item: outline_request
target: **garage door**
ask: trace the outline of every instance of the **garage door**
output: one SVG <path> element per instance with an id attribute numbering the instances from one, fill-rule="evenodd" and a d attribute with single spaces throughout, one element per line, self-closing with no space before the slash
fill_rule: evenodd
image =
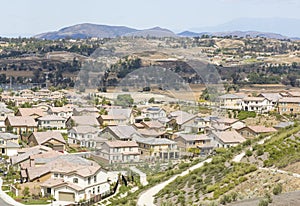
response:
<path id="1" fill-rule="evenodd" d="M 73 193 L 59 192 L 59 201 L 64 201 L 75 202 L 75 194 Z"/>

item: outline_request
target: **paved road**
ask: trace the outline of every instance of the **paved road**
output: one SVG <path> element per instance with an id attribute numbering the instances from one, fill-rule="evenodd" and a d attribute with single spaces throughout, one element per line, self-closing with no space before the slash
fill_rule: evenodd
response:
<path id="1" fill-rule="evenodd" d="M 156 194 L 170 183 L 175 180 L 178 176 L 184 176 L 188 174 L 189 172 L 194 170 L 203 166 L 206 161 L 208 163 L 212 161 L 212 159 L 210 158 L 206 160 L 195 165 L 191 167 L 185 171 L 177 175 L 176 175 L 165 181 L 147 190 L 143 193 L 141 195 L 138 200 L 137 205 L 140 206 L 155 206 L 154 203 L 154 197 Z"/>

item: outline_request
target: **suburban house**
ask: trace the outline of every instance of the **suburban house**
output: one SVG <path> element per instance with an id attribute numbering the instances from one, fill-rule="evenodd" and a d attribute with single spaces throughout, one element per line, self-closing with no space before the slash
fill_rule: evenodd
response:
<path id="1" fill-rule="evenodd" d="M 38 123 L 38 127 L 40 128 L 49 129 L 61 129 L 65 128 L 65 125 L 66 119 L 62 117 L 54 115 L 48 115 L 41 117 L 37 118 Z"/>
<path id="2" fill-rule="evenodd" d="M 244 96 L 233 94 L 225 94 L 219 97 L 220 107 L 221 108 L 225 109 L 240 110 L 242 109 L 242 100 L 244 97 Z"/>
<path id="3" fill-rule="evenodd" d="M 103 143 L 100 150 L 96 152 L 96 155 L 101 158 L 105 162 L 110 164 L 115 163 L 116 163 L 139 162 L 140 158 L 140 154 L 139 150 L 138 145 L 136 142 L 132 141 L 124 141 L 117 140 L 113 141 L 107 141 Z"/>
<path id="4" fill-rule="evenodd" d="M 22 148 L 17 150 L 17 154 L 11 157 L 10 160 L 10 164 L 14 167 L 18 169 L 22 169 L 22 165 L 28 165 L 30 162 L 30 156 L 34 155 L 35 154 L 40 154 L 45 153 L 52 150 L 51 148 L 44 146 L 39 145 L 37 146 L 26 148 Z"/>
<path id="5" fill-rule="evenodd" d="M 284 97 L 280 99 L 279 98 L 278 105 L 278 112 L 281 114 L 295 114 L 300 113 L 300 97 Z"/>
<path id="6" fill-rule="evenodd" d="M 117 126 L 111 126 L 107 127 L 101 131 L 100 136 L 101 137 L 107 140 L 115 140 L 130 141 L 134 138 L 138 137 L 142 137 L 142 136 L 133 126 L 123 125 L 119 125 Z"/>
<path id="7" fill-rule="evenodd" d="M 123 125 L 130 124 L 134 123 L 134 117 L 133 112 L 131 108 L 110 108 L 106 110 L 107 112 L 107 114 L 106 121 L 109 121 L 108 117 L 109 118 L 111 118 L 110 123 L 111 123 L 111 125 L 113 120 L 115 123 L 115 125 Z M 101 125 L 105 124 L 105 122 L 104 121 Z M 110 122 L 107 122 L 108 123 Z"/>
<path id="8" fill-rule="evenodd" d="M 73 109 L 69 107 L 64 106 L 62 107 L 50 107 L 47 112 L 50 115 L 54 115 L 65 118 L 66 119 L 72 116 L 73 114 Z"/>
<path id="9" fill-rule="evenodd" d="M 8 156 L 10 157 L 18 154 L 18 150 L 20 147 L 19 143 L 18 145 L 19 135 L 15 135 L 10 133 L 0 133 L 0 144 L 1 154 L 4 155 Z"/>
<path id="10" fill-rule="evenodd" d="M 263 97 L 269 100 L 274 107 L 276 107 L 278 103 L 278 101 L 283 97 L 279 94 L 281 93 L 262 93 L 257 96 L 259 97 Z"/>
<path id="11" fill-rule="evenodd" d="M 29 182 L 40 182 L 41 192 L 43 196 L 47 196 L 52 195 L 57 201 L 78 202 L 84 200 L 88 200 L 92 198 L 97 198 L 110 192 L 110 185 L 108 182 L 108 174 L 96 163 L 78 156 L 68 154 L 66 155 L 53 152 L 49 152 L 44 154 L 34 155 L 33 156 L 30 163 L 25 166 L 21 175 L 23 179 Z"/>
<path id="12" fill-rule="evenodd" d="M 248 139 L 254 138 L 262 134 L 272 133 L 278 131 L 272 127 L 258 126 L 245 126 L 245 127 L 238 129 L 237 132 L 238 132 L 244 137 Z"/>
<path id="13" fill-rule="evenodd" d="M 240 120 L 232 118 L 226 118 L 222 117 L 224 118 L 216 118 L 211 120 L 211 123 L 212 125 L 215 124 L 223 125 L 232 127 L 233 128 L 239 128 L 245 126 L 245 123 L 240 121 Z"/>
<path id="14" fill-rule="evenodd" d="M 19 135 L 26 133 L 31 133 L 37 131 L 37 122 L 32 118 L 34 117 L 26 116 L 8 116 L 5 121 L 5 124 L 7 128 L 7 131 L 10 131 L 16 134 L 20 134 Z"/>
<path id="15" fill-rule="evenodd" d="M 44 111 L 42 109 L 34 108 L 19 108 L 15 115 L 16 116 L 28 117 L 32 117 L 34 119 L 38 119 L 36 118 L 41 117 L 45 115 Z"/>
<path id="16" fill-rule="evenodd" d="M 98 116 L 99 114 L 99 110 L 97 108 L 93 107 L 75 107 L 73 110 L 73 115 L 76 116 L 80 116 L 93 115 Z"/>
<path id="17" fill-rule="evenodd" d="M 157 120 L 159 119 L 167 116 L 165 110 L 159 107 L 151 107 L 144 109 L 141 111 L 141 115 L 144 119 L 147 118 L 151 120 Z"/>
<path id="18" fill-rule="evenodd" d="M 206 133 L 209 129 L 210 128 L 212 119 L 216 117 L 196 117 L 192 122 L 188 124 L 184 124 L 183 127 L 183 131 L 184 129 L 185 133 Z"/>
<path id="19" fill-rule="evenodd" d="M 32 146 L 41 145 L 49 147 L 53 149 L 54 150 L 64 152 L 66 143 L 61 133 L 57 131 L 47 131 L 45 132 L 33 132 L 28 138 L 28 145 Z"/>
<path id="20" fill-rule="evenodd" d="M 10 109 L 8 109 L 6 105 L 4 105 L 6 104 L 1 102 L 0 105 L 0 132 L 4 132 L 6 131 L 5 120 L 7 117 L 8 116 L 14 116 L 14 111 Z"/>
<path id="21" fill-rule="evenodd" d="M 138 143 L 140 151 L 141 151 L 141 158 L 150 159 L 165 159 L 163 160 L 171 159 L 175 159 L 179 158 L 179 151 L 177 147 L 177 143 L 176 142 L 169 139 L 163 138 L 155 138 L 150 137 L 146 138 L 137 138 L 133 139 Z"/>
<path id="22" fill-rule="evenodd" d="M 79 145 L 82 147 L 95 148 L 96 146 L 96 138 L 99 136 L 100 130 L 99 128 L 90 126 L 76 126 L 78 127 L 74 127 L 68 130 L 68 143 L 70 144 L 74 144 Z"/>
<path id="23" fill-rule="evenodd" d="M 209 135 L 210 138 L 214 141 L 215 147 L 222 147 L 227 148 L 238 145 L 238 144 L 242 143 L 247 140 L 236 131 L 234 129 L 233 131 L 229 131 L 219 132 L 212 131 Z"/>
<path id="24" fill-rule="evenodd" d="M 197 116 L 183 111 L 178 110 L 180 111 L 175 111 L 170 113 L 168 117 L 170 119 L 174 119 L 175 121 L 175 125 L 173 125 L 169 124 L 168 127 L 173 127 L 173 129 L 178 130 L 179 130 L 183 129 L 184 125 L 188 125 L 194 122 L 194 121 Z"/>
<path id="25" fill-rule="evenodd" d="M 125 116 L 121 115 L 120 116 L 114 115 L 100 115 L 98 118 L 98 120 L 101 126 L 106 127 L 104 126 L 109 126 L 124 125 L 128 124 L 128 120 Z"/>
<path id="26" fill-rule="evenodd" d="M 274 110 L 275 108 L 271 101 L 264 97 L 247 97 L 242 100 L 242 109 L 245 111 L 253 111 L 259 113 L 265 113 Z"/>
<path id="27" fill-rule="evenodd" d="M 99 121 L 97 120 L 97 116 L 93 115 L 86 115 L 82 116 L 72 116 L 67 119 L 66 124 L 66 128 L 70 129 L 71 128 L 74 126 L 87 126 L 100 127 Z"/>
<path id="28" fill-rule="evenodd" d="M 211 138 L 205 134 L 199 134 L 201 135 L 195 134 L 176 134 L 177 137 L 173 140 L 176 142 L 177 142 L 178 147 L 181 151 L 188 152 L 190 148 L 197 148 L 201 149 L 201 148 L 209 146 L 211 143 Z"/>

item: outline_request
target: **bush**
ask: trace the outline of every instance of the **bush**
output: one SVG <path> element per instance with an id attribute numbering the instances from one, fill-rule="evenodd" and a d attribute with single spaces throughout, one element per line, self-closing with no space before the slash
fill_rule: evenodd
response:
<path id="1" fill-rule="evenodd" d="M 256 155 L 259 156 L 263 155 L 264 153 L 263 149 L 259 148 L 256 152 Z"/>
<path id="2" fill-rule="evenodd" d="M 240 111 L 238 114 L 238 118 L 239 120 L 243 120 L 249 118 L 255 118 L 256 117 L 256 113 L 252 111 Z"/>
<path id="3" fill-rule="evenodd" d="M 279 195 L 282 191 L 282 184 L 276 184 L 274 188 L 273 189 L 273 194 L 275 195 Z"/>
<path id="4" fill-rule="evenodd" d="M 251 150 L 247 150 L 245 154 L 247 154 L 245 155 L 249 157 L 252 156 L 252 151 Z"/>
<path id="5" fill-rule="evenodd" d="M 269 202 L 267 199 L 261 199 L 259 202 L 258 206 L 268 206 Z"/>

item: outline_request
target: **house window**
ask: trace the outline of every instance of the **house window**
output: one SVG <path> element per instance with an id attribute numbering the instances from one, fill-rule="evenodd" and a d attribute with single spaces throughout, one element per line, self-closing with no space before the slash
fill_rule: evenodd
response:
<path id="1" fill-rule="evenodd" d="M 100 193 L 100 186 L 98 186 L 97 189 L 97 193 Z"/>
<path id="2" fill-rule="evenodd" d="M 91 177 L 88 177 L 88 184 L 91 184 Z"/>
<path id="3" fill-rule="evenodd" d="M 78 178 L 73 178 L 73 183 L 78 183 Z"/>
<path id="4" fill-rule="evenodd" d="M 47 188 L 46 192 L 47 194 L 51 194 L 51 188 Z"/>
<path id="5" fill-rule="evenodd" d="M 93 188 L 93 194 L 95 194 L 95 188 Z"/>
<path id="6" fill-rule="evenodd" d="M 60 178 L 63 178 L 65 176 L 62 174 L 60 174 Z"/>
<path id="7" fill-rule="evenodd" d="M 94 183 L 98 182 L 97 181 L 97 176 L 95 174 L 94 179 Z"/>
<path id="8" fill-rule="evenodd" d="M 56 177 L 57 179 L 58 175 L 57 173 L 56 173 L 54 173 L 54 177 Z"/>

